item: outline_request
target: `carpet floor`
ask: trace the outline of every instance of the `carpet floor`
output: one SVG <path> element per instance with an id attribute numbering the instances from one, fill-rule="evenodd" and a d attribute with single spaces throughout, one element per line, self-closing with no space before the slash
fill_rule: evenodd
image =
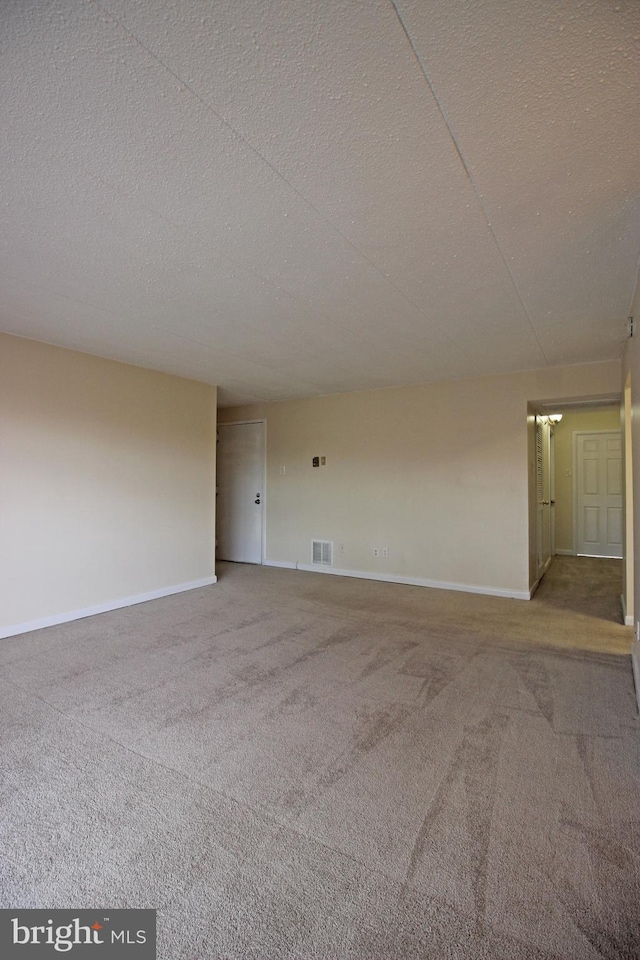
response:
<path id="1" fill-rule="evenodd" d="M 152 907 L 157 909 L 159 959 L 368 960 L 629 960 L 640 957 L 640 735 L 629 656 L 633 631 L 620 623 L 620 562 L 558 556 L 531 603 L 263 567 L 219 564 L 217 585 L 0 642 L 0 736 L 2 749 L 0 907 Z"/>

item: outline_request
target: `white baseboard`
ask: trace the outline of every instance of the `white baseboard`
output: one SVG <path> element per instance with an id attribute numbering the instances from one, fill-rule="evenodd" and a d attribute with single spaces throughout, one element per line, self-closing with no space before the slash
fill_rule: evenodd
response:
<path id="1" fill-rule="evenodd" d="M 296 569 L 297 564 L 293 562 L 283 561 L 279 561 L 264 559 L 263 561 L 263 565 L 267 566 L 290 569 Z"/>
<path id="2" fill-rule="evenodd" d="M 621 594 L 620 598 L 623 617 L 623 621 L 626 626 L 634 626 L 634 619 L 632 615 L 627 615 L 625 598 L 624 594 Z"/>
<path id="3" fill-rule="evenodd" d="M 640 713 L 640 642 L 635 640 L 632 649 L 632 665 L 637 704 L 639 713 Z"/>
<path id="4" fill-rule="evenodd" d="M 568 556 L 574 556 L 576 555 L 574 551 L 572 550 L 555 548 L 555 555 Z"/>
<path id="5" fill-rule="evenodd" d="M 163 588 L 145 593 L 55 615 L 23 623 L 0 628 L 0 640 L 13 636 L 77 620 L 133 605 L 210 585 L 217 582 L 216 575 L 206 578 Z"/>
<path id="6" fill-rule="evenodd" d="M 443 590 L 456 591 L 500 597 L 529 600 L 529 591 L 519 591 L 481 586 L 402 576 L 391 574 L 349 570 L 303 563 L 289 564 L 270 562 L 270 565 L 284 566 L 310 572 L 363 579 L 433 588 Z"/>

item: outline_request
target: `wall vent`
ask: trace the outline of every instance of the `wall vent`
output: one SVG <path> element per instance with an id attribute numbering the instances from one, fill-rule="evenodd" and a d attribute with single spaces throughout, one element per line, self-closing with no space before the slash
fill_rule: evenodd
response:
<path id="1" fill-rule="evenodd" d="M 329 566 L 333 566 L 333 541 L 312 540 L 312 564 Z"/>

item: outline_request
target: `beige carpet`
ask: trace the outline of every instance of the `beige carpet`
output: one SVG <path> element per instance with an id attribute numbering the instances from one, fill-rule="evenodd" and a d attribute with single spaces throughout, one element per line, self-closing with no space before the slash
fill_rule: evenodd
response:
<path id="1" fill-rule="evenodd" d="M 157 907 L 160 958 L 212 958 L 491 960 L 622 960 L 640 957 L 640 735 L 630 669 L 631 630 L 619 623 L 620 563 L 557 557 L 536 598 L 530 603 L 276 569 L 220 564 L 218 585 L 0 642 L 0 727 L 2 758 L 0 907 Z"/>

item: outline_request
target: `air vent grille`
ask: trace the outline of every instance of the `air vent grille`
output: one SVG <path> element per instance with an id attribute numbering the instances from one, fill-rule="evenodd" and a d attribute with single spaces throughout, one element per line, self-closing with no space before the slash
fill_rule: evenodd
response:
<path id="1" fill-rule="evenodd" d="M 312 540 L 312 564 L 318 565 L 333 566 L 333 541 Z"/>

